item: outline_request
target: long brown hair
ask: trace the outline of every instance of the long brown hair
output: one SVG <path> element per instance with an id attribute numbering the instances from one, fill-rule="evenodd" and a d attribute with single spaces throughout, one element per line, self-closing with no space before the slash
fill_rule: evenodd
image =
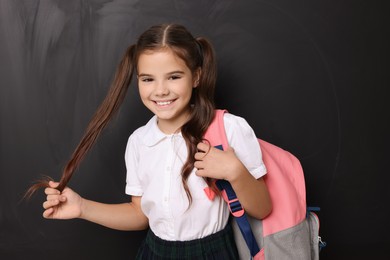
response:
<path id="1" fill-rule="evenodd" d="M 169 48 L 179 57 L 184 60 L 193 75 L 200 69 L 201 72 L 198 86 L 193 91 L 191 102 L 191 114 L 189 120 L 182 126 L 181 131 L 188 148 L 188 157 L 182 169 L 182 180 L 184 188 L 191 204 L 192 198 L 187 183 L 188 178 L 194 166 L 196 149 L 196 145 L 203 140 L 203 136 L 214 116 L 214 95 L 216 80 L 216 64 L 214 51 L 212 46 L 208 40 L 202 37 L 194 38 L 186 28 L 180 25 L 174 24 L 162 24 L 151 27 L 140 36 L 137 43 L 128 47 L 118 67 L 108 93 L 92 118 L 86 130 L 84 135 L 63 170 L 58 188 L 61 192 L 66 186 L 83 159 L 95 142 L 102 131 L 116 112 L 118 111 L 124 99 L 133 76 L 136 71 L 140 54 L 146 51 L 155 51 L 164 48 Z M 45 179 L 37 182 L 29 188 L 26 193 L 26 197 L 30 197 L 37 189 L 48 186 L 48 180 Z M 212 187 L 211 180 L 206 179 L 207 183 Z"/>

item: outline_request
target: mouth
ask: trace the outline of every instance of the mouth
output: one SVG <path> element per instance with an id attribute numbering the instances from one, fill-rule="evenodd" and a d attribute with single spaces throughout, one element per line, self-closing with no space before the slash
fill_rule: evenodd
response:
<path id="1" fill-rule="evenodd" d="M 167 106 L 173 103 L 175 100 L 166 100 L 162 101 L 154 101 L 156 105 L 157 104 L 159 106 Z"/>

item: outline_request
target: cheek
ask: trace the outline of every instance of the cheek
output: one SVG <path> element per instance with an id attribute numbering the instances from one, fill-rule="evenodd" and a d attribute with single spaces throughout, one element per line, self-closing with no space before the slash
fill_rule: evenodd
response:
<path id="1" fill-rule="evenodd" d="M 148 97 L 150 93 L 149 92 L 148 88 L 144 86 L 139 86 L 138 88 L 139 94 L 142 100 L 143 100 Z"/>
<path id="2" fill-rule="evenodd" d="M 182 86 L 180 90 L 182 96 L 186 96 L 190 97 L 192 96 L 193 88 L 194 90 L 193 86 L 194 86 L 192 81 L 187 81 L 189 82 L 186 82 L 185 86 Z"/>

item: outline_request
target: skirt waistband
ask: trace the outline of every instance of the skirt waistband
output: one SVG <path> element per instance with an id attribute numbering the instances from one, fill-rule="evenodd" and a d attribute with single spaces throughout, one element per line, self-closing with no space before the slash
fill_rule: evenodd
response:
<path id="1" fill-rule="evenodd" d="M 213 254 L 213 252 L 236 250 L 233 232 L 230 223 L 224 229 L 216 233 L 203 238 L 187 241 L 168 241 L 157 237 L 150 229 L 148 233 L 145 241 L 151 251 L 163 258 L 192 258 L 201 257 L 202 255 L 206 255 Z"/>

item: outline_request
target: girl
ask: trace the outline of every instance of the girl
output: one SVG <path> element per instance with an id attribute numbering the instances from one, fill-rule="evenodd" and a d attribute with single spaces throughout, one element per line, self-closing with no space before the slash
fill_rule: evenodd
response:
<path id="1" fill-rule="evenodd" d="M 45 192 L 48 198 L 43 204 L 44 211 L 43 216 L 49 219 L 62 219 L 81 218 L 111 228 L 121 230 L 140 230 L 151 227 L 136 259 L 238 259 L 232 229 L 228 223 L 229 211 L 224 201 L 219 197 L 209 201 L 203 190 L 208 187 L 216 191 L 211 179 L 224 179 L 230 182 L 247 213 L 256 218 L 261 219 L 268 215 L 272 207 L 267 189 L 262 177 L 266 172 L 256 137 L 253 131 L 244 119 L 230 114 L 224 116 L 225 126 L 231 149 L 224 152 L 212 147 L 202 138 L 214 116 L 214 104 L 213 100 L 216 78 L 216 63 L 212 46 L 205 38 L 194 38 L 183 26 L 172 24 L 165 24 L 151 27 L 141 35 L 136 44 L 130 46 L 122 59 L 109 92 L 90 123 L 85 134 L 65 168 L 60 182 L 42 182 L 32 187 L 31 192 L 43 185 L 47 185 Z M 154 115 L 147 124 L 136 130 L 129 138 L 125 154 L 127 173 L 126 193 L 132 196 L 131 202 L 120 204 L 103 204 L 85 199 L 66 186 L 73 173 L 104 127 L 120 106 L 134 72 L 137 78 L 140 96 L 143 103 Z"/>

